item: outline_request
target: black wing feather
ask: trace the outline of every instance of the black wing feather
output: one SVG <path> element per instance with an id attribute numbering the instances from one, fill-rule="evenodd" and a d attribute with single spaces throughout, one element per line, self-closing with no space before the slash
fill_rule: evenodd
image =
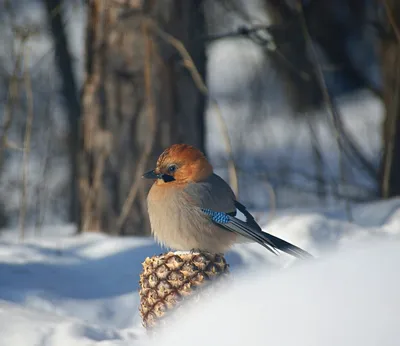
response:
<path id="1" fill-rule="evenodd" d="M 285 252 L 293 256 L 301 258 L 308 258 L 312 257 L 309 253 L 294 245 L 284 240 L 262 231 L 258 229 L 255 229 L 244 222 L 234 217 L 230 217 L 229 223 L 218 224 L 230 231 L 234 232 L 254 241 L 255 241 L 266 248 L 272 252 L 276 254 L 275 249 Z"/>
<path id="2" fill-rule="evenodd" d="M 230 221 L 226 223 L 221 224 L 214 222 L 218 225 L 228 230 L 254 241 L 258 243 L 273 253 L 277 255 L 275 248 L 269 241 L 267 241 L 254 230 L 246 226 L 244 222 L 234 217 L 230 217 Z"/>
<path id="3" fill-rule="evenodd" d="M 262 231 L 260 227 L 254 218 L 252 214 L 250 214 L 250 213 L 244 205 L 237 201 L 234 201 L 234 204 L 236 208 L 246 216 L 246 224 L 247 224 L 259 230 L 260 231 Z M 236 216 L 235 214 L 234 216 Z M 236 215 L 236 212 L 235 213 Z"/>

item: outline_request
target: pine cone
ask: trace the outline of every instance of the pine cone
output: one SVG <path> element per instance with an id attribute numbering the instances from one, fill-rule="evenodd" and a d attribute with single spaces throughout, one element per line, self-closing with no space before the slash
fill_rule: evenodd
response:
<path id="1" fill-rule="evenodd" d="M 168 252 L 168 253 L 148 258 L 142 263 L 143 267 L 143 271 L 140 276 L 140 312 L 144 326 L 148 328 L 152 327 L 173 308 L 175 308 L 183 302 L 184 298 L 193 294 L 198 288 L 203 287 L 208 283 L 219 277 L 224 276 L 229 273 L 229 266 L 222 255 L 207 253 L 196 253 Z"/>

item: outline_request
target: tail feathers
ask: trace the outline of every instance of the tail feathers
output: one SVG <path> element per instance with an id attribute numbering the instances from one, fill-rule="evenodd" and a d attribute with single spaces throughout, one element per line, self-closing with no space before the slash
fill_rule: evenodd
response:
<path id="1" fill-rule="evenodd" d="M 293 256 L 306 259 L 307 258 L 314 258 L 311 254 L 304 250 L 284 240 L 274 236 L 268 233 L 262 232 L 265 239 L 269 239 L 270 242 L 274 244 L 275 248 L 279 250 L 289 254 Z"/>
<path id="2" fill-rule="evenodd" d="M 231 215 L 221 212 L 216 212 L 209 209 L 202 209 L 205 214 L 209 216 L 214 223 L 227 230 L 233 232 L 258 243 L 276 255 L 278 250 L 287 253 L 295 257 L 302 258 L 312 258 L 312 255 L 298 247 L 284 240 L 265 232 L 264 233 L 251 216 L 250 220 L 250 224 Z"/>
<path id="3" fill-rule="evenodd" d="M 256 242 L 270 251 L 276 255 L 278 254 L 275 249 L 277 247 L 267 239 L 265 238 L 254 229 L 249 227 L 242 221 L 231 216 L 229 222 L 223 224 L 222 226 L 230 231 L 231 231 L 249 239 Z"/>
<path id="4" fill-rule="evenodd" d="M 255 228 L 247 225 L 242 221 L 233 217 L 230 217 L 230 222 L 223 225 L 225 227 L 243 236 L 255 241 L 261 245 L 265 247 L 272 252 L 276 254 L 276 249 L 289 254 L 295 257 L 302 258 L 312 258 L 313 256 L 304 250 L 284 240 Z"/>

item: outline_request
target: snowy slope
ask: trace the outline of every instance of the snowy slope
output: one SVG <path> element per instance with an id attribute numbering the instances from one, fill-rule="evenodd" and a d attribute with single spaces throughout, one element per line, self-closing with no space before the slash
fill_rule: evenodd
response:
<path id="1" fill-rule="evenodd" d="M 4 232 L 0 238 L 0 346 L 5 345 L 23 346 L 27 345 L 123 345 L 140 343 L 135 339 L 143 333 L 138 314 L 138 280 L 142 262 L 146 257 L 163 252 L 150 238 L 115 238 L 102 235 L 89 234 L 82 236 L 72 236 L 73 227 L 48 227 L 41 238 L 29 233 L 24 243 L 20 243 L 15 237 L 16 231 Z M 371 248 L 371 261 L 375 261 L 378 256 L 373 248 L 383 239 L 397 239 L 400 233 L 400 198 L 389 201 L 352 207 L 353 223 L 348 222 L 344 211 L 339 209 L 318 211 L 294 210 L 281 213 L 267 223 L 264 218 L 260 218 L 266 230 L 306 249 L 319 258 L 314 262 L 293 267 L 292 257 L 284 255 L 276 257 L 256 244 L 237 245 L 227 256 L 238 286 L 229 290 L 228 296 L 217 305 L 216 310 L 237 300 L 237 313 L 250 314 L 251 305 L 234 297 L 250 287 L 241 288 L 241 282 L 250 282 L 256 292 L 273 292 L 272 302 L 269 295 L 260 300 L 263 311 L 262 320 L 268 322 L 277 319 L 280 328 L 287 319 L 287 331 L 296 330 L 300 313 L 290 304 L 298 304 L 301 309 L 311 309 L 316 314 L 323 314 L 325 321 L 338 331 L 345 327 L 336 315 L 329 316 L 328 311 L 332 308 L 327 302 L 326 294 L 317 294 L 316 290 L 328 290 L 331 281 L 337 281 L 340 285 L 349 282 L 359 285 L 370 282 L 379 272 L 379 266 L 386 268 L 382 275 L 397 277 L 393 272 L 395 265 L 398 261 L 397 253 L 398 243 L 393 243 L 386 255 L 386 250 L 377 250 L 382 258 L 374 268 L 369 261 L 359 273 L 347 266 L 354 252 L 360 262 L 370 253 L 360 254 L 364 248 Z M 382 285 L 374 287 L 370 294 L 381 294 L 386 300 L 393 297 L 388 295 L 388 277 L 376 277 Z M 263 270 L 272 281 L 257 281 L 241 278 L 241 269 L 245 269 L 246 273 L 254 273 Z M 355 293 L 351 290 L 347 292 L 348 285 L 340 291 L 339 298 L 350 304 Z M 314 330 L 313 319 L 309 324 L 301 320 L 302 330 Z M 330 253 L 345 252 L 337 259 L 329 260 Z M 301 289 L 286 289 L 287 285 L 292 285 L 295 280 Z M 289 295 L 291 300 L 288 306 L 278 309 Z M 335 298 L 336 290 L 334 285 L 329 291 L 329 297 Z M 386 315 L 386 322 L 399 322 L 396 318 Z M 374 309 L 384 308 L 377 303 L 368 308 Z M 362 298 L 357 304 L 367 309 Z M 265 305 L 273 303 L 271 314 Z M 317 310 L 320 304 L 325 304 L 324 310 Z M 356 275 L 348 279 L 351 269 Z M 307 294 L 307 289 L 312 289 L 314 294 Z M 395 289 L 398 282 L 390 283 Z M 335 314 L 344 313 L 337 308 Z M 211 345 L 216 344 L 216 340 L 210 340 Z M 321 324 L 321 334 L 325 327 Z M 255 309 L 256 316 L 261 312 Z M 194 315 L 204 316 L 199 312 Z"/>
<path id="2" fill-rule="evenodd" d="M 192 346 L 208 345 L 255 346 L 262 345 L 299 346 L 391 346 L 398 345 L 400 336 L 399 323 L 400 297 L 399 299 L 400 280 L 398 274 L 398 264 L 400 260 L 400 241 L 395 242 L 381 241 L 363 248 L 358 247 L 331 257 L 323 259 L 311 264 L 297 266 L 287 271 L 271 275 L 266 271 L 262 271 L 256 276 L 245 276 L 216 292 L 211 300 L 198 305 L 186 313 L 184 317 L 172 322 L 150 345 L 172 346 L 189 339 Z"/>

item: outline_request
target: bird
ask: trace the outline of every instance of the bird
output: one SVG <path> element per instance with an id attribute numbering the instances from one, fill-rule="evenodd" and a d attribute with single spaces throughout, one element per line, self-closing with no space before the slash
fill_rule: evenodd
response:
<path id="1" fill-rule="evenodd" d="M 278 250 L 299 258 L 308 258 L 312 257 L 308 252 L 284 240 L 263 231 L 254 218 L 244 205 L 238 201 L 229 184 L 216 174 L 203 152 L 191 145 L 181 143 L 172 145 L 165 149 L 158 158 L 155 168 L 143 174 L 142 178 L 154 180 L 147 197 L 147 205 L 152 234 L 158 243 L 177 251 L 204 251 L 223 254 L 230 250 L 233 245 L 245 241 L 256 242 L 273 253 L 278 255 Z"/>

